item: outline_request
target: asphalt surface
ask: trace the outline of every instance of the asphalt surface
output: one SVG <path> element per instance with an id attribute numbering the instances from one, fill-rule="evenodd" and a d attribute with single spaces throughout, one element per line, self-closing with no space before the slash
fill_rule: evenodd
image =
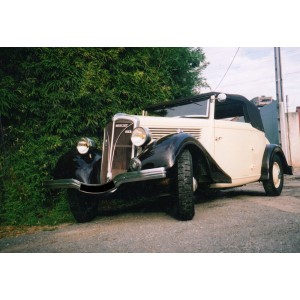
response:
<path id="1" fill-rule="evenodd" d="M 192 221 L 185 222 L 177 221 L 167 214 L 161 206 L 156 203 L 149 204 L 137 209 L 123 211 L 109 215 L 99 215 L 93 222 L 82 224 L 66 224 L 53 231 L 42 231 L 32 234 L 0 239 L 0 252 L 58 253 L 87 253 L 153 253 L 293 253 L 300 253 L 300 171 L 298 168 L 293 176 L 285 176 L 285 184 L 281 197 L 267 197 L 260 183 L 250 184 L 246 186 L 221 192 L 220 194 L 209 199 L 200 199 L 195 207 L 196 213 Z"/>

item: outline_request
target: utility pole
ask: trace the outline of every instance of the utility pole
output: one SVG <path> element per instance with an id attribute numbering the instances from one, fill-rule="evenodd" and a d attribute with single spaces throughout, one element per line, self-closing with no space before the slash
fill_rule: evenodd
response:
<path id="1" fill-rule="evenodd" d="M 285 113 L 284 104 L 283 90 L 282 81 L 281 58 L 281 56 L 280 47 L 275 47 L 274 50 L 275 65 L 276 87 L 276 95 L 278 103 L 278 111 L 279 109 L 278 117 L 279 139 L 279 143 L 287 159 L 290 165 L 289 156 L 287 134 L 287 130 Z"/>

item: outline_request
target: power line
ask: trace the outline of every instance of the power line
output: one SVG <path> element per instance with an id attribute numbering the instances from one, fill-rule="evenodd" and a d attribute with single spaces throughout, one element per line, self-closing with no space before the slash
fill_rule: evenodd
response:
<path id="1" fill-rule="evenodd" d="M 232 64 L 240 48 L 241 47 L 238 47 L 236 52 L 232 60 L 225 73 L 223 77 L 219 83 L 214 90 L 216 91 L 217 89 L 224 79 Z"/>
<path id="2" fill-rule="evenodd" d="M 231 82 L 233 83 L 228 83 L 223 85 L 224 88 L 234 86 L 236 86 L 240 84 L 244 84 L 247 83 L 248 87 L 251 84 L 262 85 L 267 83 L 274 82 L 274 77 L 270 77 L 272 76 L 268 77 L 264 77 L 263 81 L 261 78 L 260 78 L 252 80 L 239 81 Z"/>
<path id="3" fill-rule="evenodd" d="M 300 73 L 300 71 L 296 71 L 296 72 L 287 73 L 283 74 L 284 76 L 287 75 L 296 74 Z"/>

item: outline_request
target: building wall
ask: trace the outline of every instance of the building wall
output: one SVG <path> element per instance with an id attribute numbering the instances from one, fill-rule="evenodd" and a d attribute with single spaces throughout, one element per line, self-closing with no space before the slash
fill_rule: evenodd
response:
<path id="1" fill-rule="evenodd" d="M 286 157 L 287 157 L 288 161 L 290 160 L 293 167 L 300 167 L 300 107 L 297 107 L 296 112 L 292 112 L 287 114 L 288 125 L 287 128 L 288 134 L 288 138 L 290 145 L 290 153 L 285 153 Z M 275 101 L 270 104 L 264 107 L 260 108 L 260 111 L 265 131 L 267 137 L 270 143 L 275 144 L 279 144 L 278 127 L 278 118 L 277 101 Z"/>
<path id="2" fill-rule="evenodd" d="M 260 108 L 260 112 L 265 132 L 267 138 L 271 144 L 279 144 L 279 140 L 278 121 L 278 110 L 277 106 L 279 102 L 275 101 L 270 104 Z"/>
<path id="3" fill-rule="evenodd" d="M 299 124 L 300 118 L 299 120 L 300 109 L 298 114 L 298 112 L 296 112 L 288 113 L 288 124 L 289 138 L 290 144 L 291 158 L 291 162 L 293 167 L 300 167 L 300 133 Z"/>
<path id="4" fill-rule="evenodd" d="M 299 132 L 300 130 L 300 107 L 297 107 L 296 109 L 297 115 L 298 113 L 299 125 Z"/>

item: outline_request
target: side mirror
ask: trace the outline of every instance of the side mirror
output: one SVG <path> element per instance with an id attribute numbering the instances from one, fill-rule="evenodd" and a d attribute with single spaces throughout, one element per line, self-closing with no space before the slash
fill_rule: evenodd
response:
<path id="1" fill-rule="evenodd" d="M 218 102 L 224 102 L 225 101 L 227 97 L 226 94 L 222 93 L 220 93 L 217 97 Z"/>

